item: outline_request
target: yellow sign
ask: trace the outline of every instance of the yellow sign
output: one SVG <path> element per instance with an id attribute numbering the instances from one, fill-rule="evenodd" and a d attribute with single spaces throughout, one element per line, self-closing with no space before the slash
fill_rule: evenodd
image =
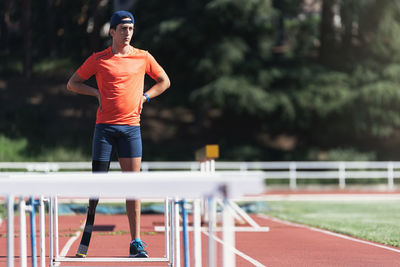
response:
<path id="1" fill-rule="evenodd" d="M 207 145 L 204 147 L 196 151 L 195 156 L 196 160 L 199 161 L 210 159 L 214 159 L 219 157 L 219 146 L 215 144 L 211 144 L 213 145 Z"/>

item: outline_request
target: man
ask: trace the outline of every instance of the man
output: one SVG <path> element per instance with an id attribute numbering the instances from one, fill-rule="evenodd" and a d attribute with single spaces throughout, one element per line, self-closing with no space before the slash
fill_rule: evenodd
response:
<path id="1" fill-rule="evenodd" d="M 112 45 L 103 51 L 91 55 L 70 78 L 67 85 L 68 89 L 79 94 L 95 96 L 99 102 L 94 133 L 92 152 L 92 172 L 108 172 L 113 148 L 117 151 L 119 163 L 123 172 L 140 172 L 142 153 L 142 146 L 140 130 L 140 116 L 144 103 L 164 92 L 171 85 L 166 73 L 149 52 L 135 48 L 130 43 L 134 29 L 134 17 L 129 11 L 117 11 L 112 16 L 110 22 L 110 34 L 112 38 Z M 126 199 L 126 208 L 132 240 L 130 244 L 130 257 L 149 257 L 140 238 L 140 200 L 130 200 Z M 89 199 L 88 217 L 77 256 L 86 257 L 98 199 Z M 157 83 L 144 93 L 144 81 L 145 74 L 149 75 Z M 98 89 L 92 87 L 83 83 L 93 75 L 96 76 Z"/>

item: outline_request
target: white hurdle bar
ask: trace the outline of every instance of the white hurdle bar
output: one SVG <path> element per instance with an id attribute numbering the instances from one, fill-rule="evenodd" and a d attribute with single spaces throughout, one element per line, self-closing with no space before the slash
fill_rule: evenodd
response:
<path id="1" fill-rule="evenodd" d="M 49 250 L 50 265 L 53 265 L 58 251 L 54 251 L 55 246 L 54 237 L 56 230 L 54 226 L 55 216 L 54 196 L 67 197 L 129 197 L 144 198 L 148 197 L 159 198 L 165 198 L 169 196 L 177 196 L 187 198 L 200 198 L 207 196 L 213 198 L 222 196 L 226 199 L 240 196 L 244 194 L 254 194 L 261 193 L 264 189 L 263 177 L 261 172 L 233 172 L 227 173 L 177 172 L 165 172 L 143 173 L 113 173 L 103 174 L 81 173 L 33 174 L 10 175 L 0 179 L 0 195 L 8 196 L 8 213 L 9 217 L 8 238 L 8 266 L 14 266 L 14 247 L 10 245 L 14 236 L 13 217 L 10 207 L 13 203 L 11 192 L 16 195 L 27 196 L 49 196 L 49 233 L 51 237 L 49 241 Z M 173 244 L 169 247 L 170 261 L 174 266 L 178 266 L 180 259 L 175 253 L 180 251 L 180 246 L 177 246 L 179 239 L 173 240 L 171 232 L 170 241 L 165 243 Z M 171 214 L 170 224 L 171 230 L 179 233 L 179 208 Z M 68 261 L 104 261 L 104 259 L 72 258 Z M 126 261 L 126 258 L 111 258 L 109 262 L 117 262 Z M 225 267 L 232 267 L 229 262 L 224 262 Z M 137 259 L 133 258 L 128 261 L 143 261 L 143 259 Z M 214 234 L 210 231 L 210 238 L 214 240 Z M 178 219 L 178 228 L 173 227 Z M 210 259 L 210 262 L 216 262 L 216 259 Z M 100 192 L 96 196 L 92 192 Z M 175 206 L 170 206 L 172 212 Z M 214 212 L 211 208 L 209 212 Z M 213 257 L 212 252 L 209 256 Z"/>

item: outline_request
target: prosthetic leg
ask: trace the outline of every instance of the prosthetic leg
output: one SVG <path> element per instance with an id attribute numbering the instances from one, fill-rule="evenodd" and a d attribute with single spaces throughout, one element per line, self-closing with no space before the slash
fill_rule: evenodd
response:
<path id="1" fill-rule="evenodd" d="M 81 241 L 76 254 L 77 257 L 86 257 L 91 237 L 94 223 L 96 209 L 99 199 L 90 199 L 89 201 L 89 205 L 87 215 L 87 217 Z"/>
<path id="2" fill-rule="evenodd" d="M 89 203 L 86 222 L 85 225 L 84 230 L 81 241 L 76 254 L 77 257 L 86 257 L 89 246 L 92 233 L 93 229 L 94 222 L 96 209 L 99 199 L 97 198 L 91 198 L 90 200 L 89 198 Z M 92 163 L 92 169 L 93 173 L 103 172 L 108 172 L 110 164 L 110 162 L 94 161 Z"/>

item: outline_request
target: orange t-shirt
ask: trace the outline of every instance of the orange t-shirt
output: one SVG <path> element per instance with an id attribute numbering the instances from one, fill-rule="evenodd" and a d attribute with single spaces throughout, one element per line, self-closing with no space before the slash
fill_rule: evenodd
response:
<path id="1" fill-rule="evenodd" d="M 97 84 L 101 95 L 101 104 L 102 110 L 98 109 L 96 123 L 115 124 L 122 125 L 140 125 L 140 111 L 143 92 L 145 74 L 149 75 L 154 79 L 160 76 L 163 70 L 162 68 L 148 51 L 137 49 L 132 47 L 131 53 L 123 56 L 117 56 L 113 54 L 111 46 L 103 51 L 97 53 L 93 53 L 80 67 L 77 71 L 78 75 L 85 80 L 89 79 L 92 75 L 96 75 Z"/>

